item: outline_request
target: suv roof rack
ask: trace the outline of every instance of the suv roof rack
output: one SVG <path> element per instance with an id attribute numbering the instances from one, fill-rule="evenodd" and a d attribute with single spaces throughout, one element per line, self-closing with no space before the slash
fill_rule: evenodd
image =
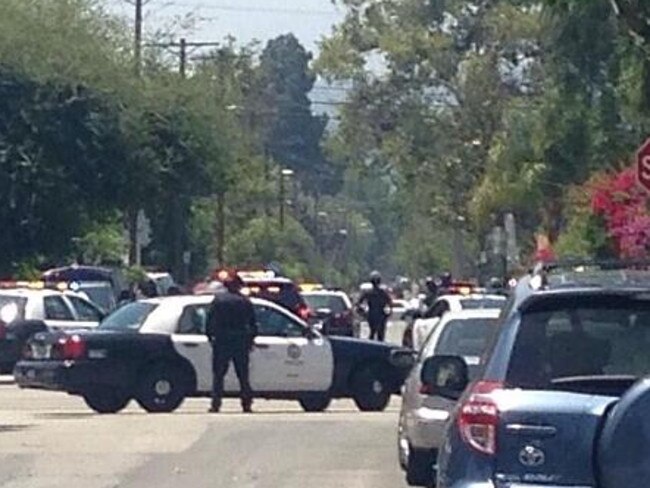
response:
<path id="1" fill-rule="evenodd" d="M 650 271 L 650 260 L 604 259 L 566 259 L 549 262 L 543 262 L 537 263 L 529 273 L 531 277 L 529 283 L 530 287 L 534 289 L 541 289 L 549 287 L 549 275 L 558 274 L 563 271 L 578 273 L 589 271 L 620 271 L 624 273 L 621 276 L 625 282 L 625 270 Z"/>

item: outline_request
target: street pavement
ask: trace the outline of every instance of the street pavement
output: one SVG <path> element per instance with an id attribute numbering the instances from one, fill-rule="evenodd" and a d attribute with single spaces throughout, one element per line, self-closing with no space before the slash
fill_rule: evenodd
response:
<path id="1" fill-rule="evenodd" d="M 133 402 L 124 412 L 116 415 L 98 415 L 90 411 L 81 399 L 60 393 L 18 389 L 8 377 L 1 377 L 0 385 L 0 486 L 10 488 L 122 488 L 169 487 L 198 488 L 206 487 L 283 488 L 403 488 L 405 484 L 397 462 L 395 439 L 399 398 L 394 397 L 388 409 L 381 413 L 360 413 L 350 400 L 335 401 L 326 413 L 305 414 L 296 402 L 258 400 L 253 415 L 241 414 L 237 400 L 227 400 L 222 414 L 206 414 L 209 401 L 205 399 L 189 399 L 173 414 L 147 414 Z M 402 324 L 389 327 L 389 339 L 400 342 Z"/>

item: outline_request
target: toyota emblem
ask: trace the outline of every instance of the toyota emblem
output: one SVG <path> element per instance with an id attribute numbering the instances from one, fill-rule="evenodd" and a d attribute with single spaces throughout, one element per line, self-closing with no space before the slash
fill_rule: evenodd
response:
<path id="1" fill-rule="evenodd" d="M 540 449 L 534 446 L 528 445 L 523 448 L 519 453 L 519 461 L 523 466 L 530 467 L 537 467 L 542 466 L 545 462 L 545 453 Z"/>

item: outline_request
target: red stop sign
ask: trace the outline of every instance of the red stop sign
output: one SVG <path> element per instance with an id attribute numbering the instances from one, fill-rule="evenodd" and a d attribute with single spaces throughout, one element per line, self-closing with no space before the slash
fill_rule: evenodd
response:
<path id="1" fill-rule="evenodd" d="M 650 137 L 639 149 L 637 153 L 636 163 L 637 165 L 637 176 L 639 184 L 647 191 L 650 192 Z"/>

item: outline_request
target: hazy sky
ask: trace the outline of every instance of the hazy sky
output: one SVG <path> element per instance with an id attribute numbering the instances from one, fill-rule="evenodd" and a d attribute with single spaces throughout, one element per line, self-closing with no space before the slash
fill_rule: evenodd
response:
<path id="1" fill-rule="evenodd" d="M 323 36 L 329 33 L 333 24 L 342 19 L 343 11 L 329 0 L 150 0 L 145 9 L 145 20 L 149 29 L 169 24 L 175 18 L 190 13 L 201 19 L 193 32 L 179 32 L 192 40 L 211 41 L 220 41 L 227 35 L 232 35 L 243 43 L 256 39 L 264 42 L 281 34 L 292 32 L 311 52 L 317 49 L 317 41 Z M 109 7 L 122 14 L 132 17 L 134 8 L 125 0 L 105 0 Z"/>

